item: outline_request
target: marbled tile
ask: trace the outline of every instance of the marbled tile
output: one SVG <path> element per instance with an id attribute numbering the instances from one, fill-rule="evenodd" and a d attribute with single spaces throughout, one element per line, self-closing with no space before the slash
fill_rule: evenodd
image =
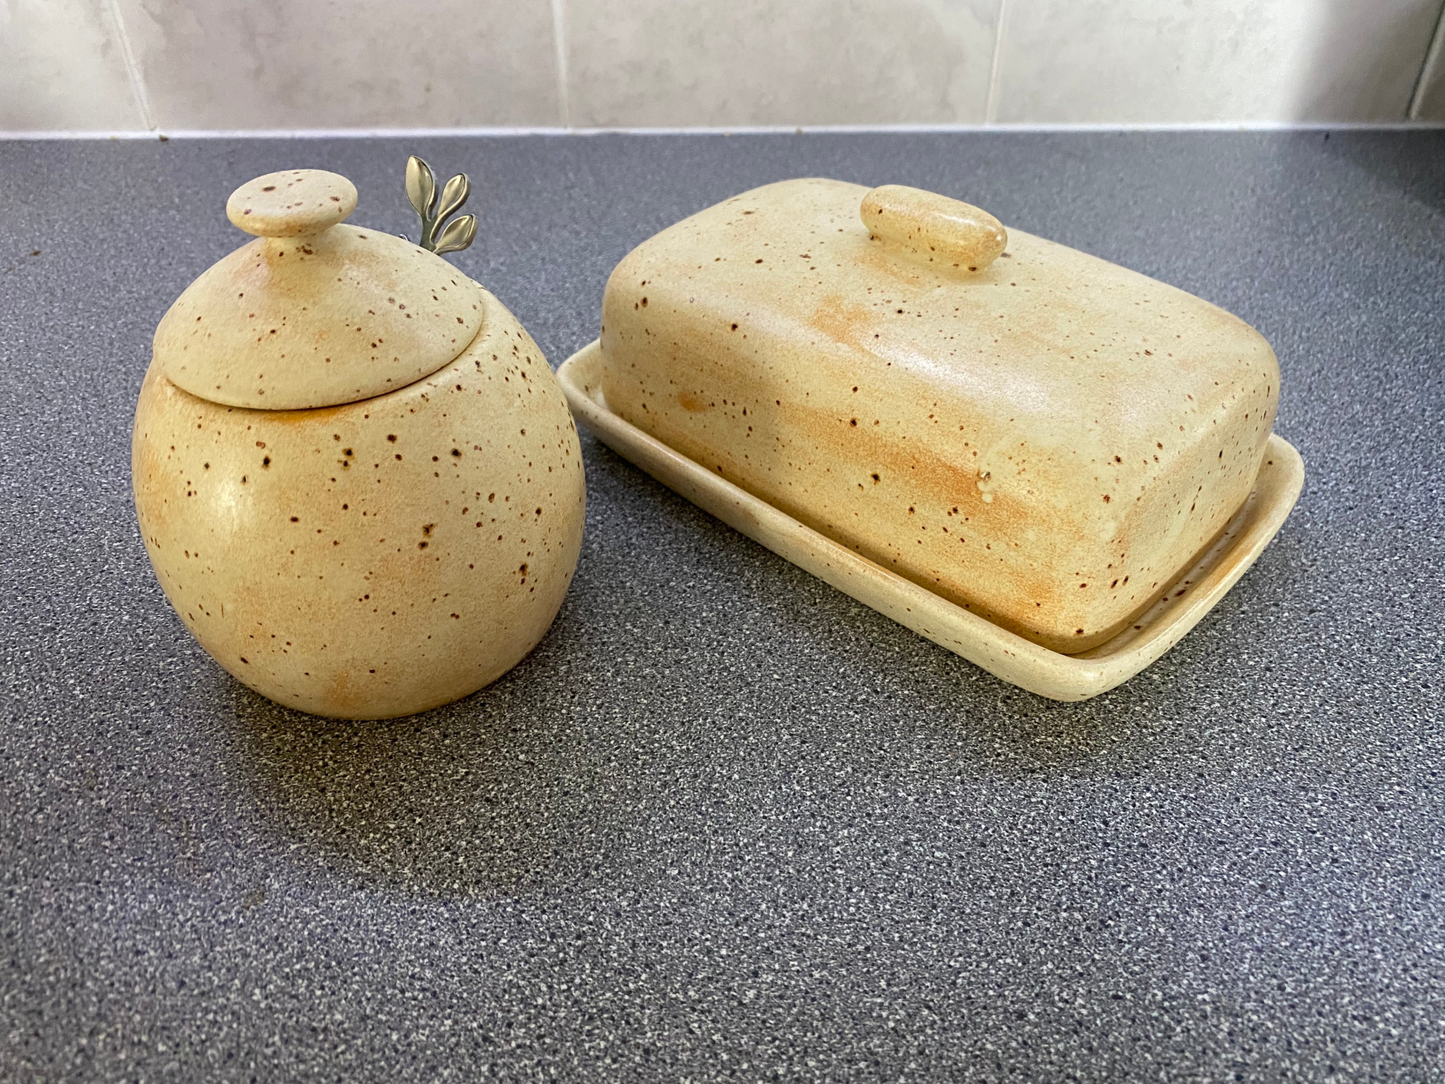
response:
<path id="1" fill-rule="evenodd" d="M 1438 25 L 1431 48 L 1421 75 L 1417 92 L 1413 105 L 1412 118 L 1416 120 L 1445 122 L 1445 15 Z"/>
<path id="2" fill-rule="evenodd" d="M 144 129 L 145 123 L 128 82 L 120 33 L 103 0 L 7 0 L 0 8 L 0 130 L 107 130 Z"/>
<path id="3" fill-rule="evenodd" d="M 240 4 L 217 0 L 119 0 L 161 128 L 278 129 L 344 127 L 447 127 L 555 125 L 560 122 L 551 6 L 546 0 L 438 0 L 401 4 L 375 0 L 296 2 L 277 0 Z"/>
<path id="4" fill-rule="evenodd" d="M 1019 122 L 1384 121 L 1402 120 L 1440 8 L 1439 0 L 1216 0 L 1207 4 L 1184 4 L 1168 0 L 1119 0 L 1108 5 L 1071 3 L 1066 0 L 1006 0 L 1006 20 L 999 61 L 996 120 Z"/>
<path id="5" fill-rule="evenodd" d="M 719 4 L 704 0 L 565 0 L 565 32 L 571 116 L 579 126 L 723 126 L 977 122 L 983 119 L 994 41 L 997 0 L 745 0 Z"/>

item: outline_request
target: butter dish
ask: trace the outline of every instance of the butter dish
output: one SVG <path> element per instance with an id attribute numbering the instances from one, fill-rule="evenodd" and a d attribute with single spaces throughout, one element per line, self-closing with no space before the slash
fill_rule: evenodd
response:
<path id="1" fill-rule="evenodd" d="M 575 415 L 614 448 L 713 513 L 841 589 L 1018 685 L 1058 699 L 1080 699 L 1113 687 L 1156 659 L 1222 597 L 1278 530 L 1302 486 L 1302 465 L 1295 451 L 1271 432 L 1279 391 L 1278 364 L 1267 342 L 1243 321 L 1189 294 L 1080 252 L 1004 227 L 983 210 L 934 194 L 896 186 L 872 189 L 821 178 L 767 185 L 701 212 L 644 242 L 618 265 L 604 294 L 601 339 L 572 358 L 559 375 Z"/>

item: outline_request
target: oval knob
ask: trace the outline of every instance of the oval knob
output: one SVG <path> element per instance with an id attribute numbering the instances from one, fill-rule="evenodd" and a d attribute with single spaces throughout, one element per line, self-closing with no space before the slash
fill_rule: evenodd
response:
<path id="1" fill-rule="evenodd" d="M 984 269 L 1007 248 L 1007 232 L 998 220 L 980 208 L 934 193 L 901 185 L 888 185 L 872 189 L 861 202 L 860 216 L 874 238 L 903 250 L 911 257 L 924 262 L 944 265 L 947 269 L 971 272 Z"/>
<path id="2" fill-rule="evenodd" d="M 241 230 L 257 236 L 281 238 L 318 233 L 344 220 L 356 208 L 357 190 L 347 178 L 335 173 L 319 170 L 289 170 L 268 174 L 251 180 L 234 191 L 227 202 L 227 214 L 230 221 Z"/>

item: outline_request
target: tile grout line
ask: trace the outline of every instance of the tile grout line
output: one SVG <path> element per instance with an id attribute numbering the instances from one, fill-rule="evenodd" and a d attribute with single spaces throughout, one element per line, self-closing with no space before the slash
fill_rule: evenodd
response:
<path id="1" fill-rule="evenodd" d="M 142 122 L 148 132 L 155 132 L 157 127 L 149 98 L 119 5 L 119 0 L 105 0 L 115 25 L 128 80 L 135 105 L 140 113 Z"/>
<path id="2" fill-rule="evenodd" d="M 554 46 L 561 126 L 565 129 L 572 129 L 570 109 L 565 24 L 564 0 L 551 0 L 554 31 Z"/>
<path id="3" fill-rule="evenodd" d="M 990 75 L 985 106 L 984 124 L 989 125 L 996 124 L 999 103 L 1003 46 L 1006 38 L 1008 17 L 1010 0 L 999 0 L 994 46 L 991 60 Z"/>
<path id="4" fill-rule="evenodd" d="M 1419 120 L 1419 112 L 1424 104 L 1424 98 L 1429 86 L 1429 80 L 1436 67 L 1445 62 L 1445 4 L 1442 9 L 1430 44 L 1416 82 L 1405 117 L 1410 120 Z"/>

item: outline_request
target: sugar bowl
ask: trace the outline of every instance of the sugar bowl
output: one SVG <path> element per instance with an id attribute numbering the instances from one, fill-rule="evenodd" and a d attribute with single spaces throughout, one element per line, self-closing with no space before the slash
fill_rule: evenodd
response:
<path id="1" fill-rule="evenodd" d="M 339 174 L 295 169 L 259 177 L 236 190 L 226 206 L 230 221 L 256 238 L 217 262 L 180 295 L 158 326 L 136 413 L 132 455 L 134 495 L 143 540 L 165 595 L 202 647 L 238 680 L 283 705 L 329 717 L 382 718 L 414 713 L 458 699 L 493 681 L 527 655 L 550 627 L 572 579 L 581 547 L 585 491 L 579 441 L 563 395 L 539 347 L 499 300 L 439 256 L 468 243 L 476 222 L 470 215 L 439 228 L 466 198 L 466 177 L 455 177 L 440 193 L 424 163 L 412 159 L 408 190 L 423 220 L 421 244 L 344 222 L 357 203 L 356 188 Z"/>

